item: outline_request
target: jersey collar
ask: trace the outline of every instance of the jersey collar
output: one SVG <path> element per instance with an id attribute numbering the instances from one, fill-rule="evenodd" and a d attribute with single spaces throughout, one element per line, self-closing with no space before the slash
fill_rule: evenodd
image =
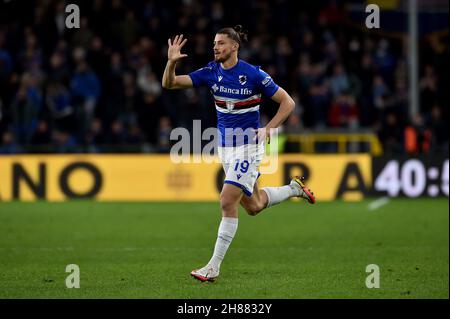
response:
<path id="1" fill-rule="evenodd" d="M 221 64 L 220 62 L 219 64 L 219 68 L 220 66 L 221 71 L 227 72 L 231 71 L 237 67 L 240 63 L 240 59 L 238 57 L 237 63 L 232 67 L 228 69 L 224 69 Z"/>

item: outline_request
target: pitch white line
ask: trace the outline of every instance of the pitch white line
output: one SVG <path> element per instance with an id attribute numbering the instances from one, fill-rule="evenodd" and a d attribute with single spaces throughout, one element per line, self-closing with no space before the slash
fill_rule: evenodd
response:
<path id="1" fill-rule="evenodd" d="M 382 197 L 375 200 L 370 203 L 369 202 L 368 209 L 371 211 L 376 210 L 385 205 L 389 203 L 390 199 L 389 197 Z"/>

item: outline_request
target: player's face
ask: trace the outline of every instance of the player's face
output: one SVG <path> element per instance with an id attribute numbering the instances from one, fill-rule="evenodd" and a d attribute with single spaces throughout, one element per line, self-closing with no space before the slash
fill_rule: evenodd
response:
<path id="1" fill-rule="evenodd" d="M 214 41 L 214 45 L 213 49 L 214 53 L 214 61 L 222 63 L 228 60 L 234 52 L 236 52 L 238 48 L 238 44 L 234 40 L 230 39 L 227 35 L 223 34 L 216 34 Z"/>

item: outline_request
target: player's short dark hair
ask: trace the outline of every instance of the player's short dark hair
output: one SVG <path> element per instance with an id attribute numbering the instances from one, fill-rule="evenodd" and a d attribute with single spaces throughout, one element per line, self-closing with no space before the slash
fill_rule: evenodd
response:
<path id="1" fill-rule="evenodd" d="M 237 25 L 233 28 L 229 27 L 220 29 L 217 33 L 218 34 L 224 34 L 238 43 L 240 48 L 243 42 L 247 42 L 248 40 L 248 31 L 243 29 L 242 25 Z"/>

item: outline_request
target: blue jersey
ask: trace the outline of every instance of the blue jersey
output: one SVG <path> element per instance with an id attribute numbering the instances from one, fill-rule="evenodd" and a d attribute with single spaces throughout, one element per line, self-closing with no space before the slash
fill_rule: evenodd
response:
<path id="1" fill-rule="evenodd" d="M 219 62 L 211 62 L 206 66 L 189 74 L 195 87 L 205 86 L 209 88 L 213 96 L 217 113 L 219 141 L 220 146 L 237 146 L 250 143 L 254 143 L 253 139 L 249 137 L 248 132 L 252 132 L 260 126 L 260 116 L 259 109 L 261 101 L 261 95 L 272 97 L 279 87 L 266 72 L 255 66 L 238 59 L 238 63 L 230 69 L 223 69 Z"/>

